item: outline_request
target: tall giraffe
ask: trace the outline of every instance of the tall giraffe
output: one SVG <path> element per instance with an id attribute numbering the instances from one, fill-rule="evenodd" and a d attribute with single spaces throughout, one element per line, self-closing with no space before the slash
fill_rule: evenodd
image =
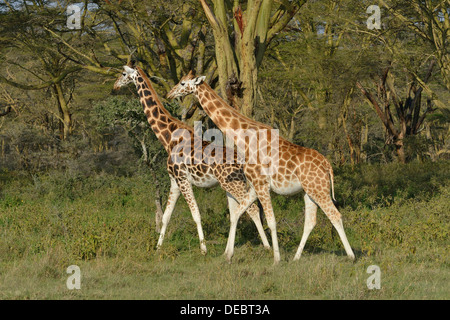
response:
<path id="1" fill-rule="evenodd" d="M 261 203 L 269 227 L 271 231 L 272 243 L 275 264 L 280 261 L 280 256 L 276 228 L 276 222 L 271 202 L 270 191 L 285 195 L 295 194 L 303 189 L 306 193 L 304 197 L 305 205 L 305 220 L 304 229 L 300 244 L 293 260 L 299 259 L 309 235 L 316 223 L 316 214 L 318 206 L 322 209 L 338 232 L 347 254 L 350 259 L 354 260 L 354 254 L 348 241 L 344 230 L 341 215 L 333 202 L 334 197 L 333 172 L 331 165 L 325 157 L 315 150 L 296 145 L 278 136 L 278 150 L 272 148 L 275 157 L 276 150 L 278 158 L 277 169 L 270 172 L 267 171 L 267 162 L 262 158 L 254 162 L 246 161 L 260 152 L 259 147 L 252 149 L 255 145 L 245 141 L 245 135 L 235 134 L 241 130 L 267 132 L 267 137 L 271 137 L 271 127 L 246 117 L 230 106 L 205 82 L 205 76 L 197 77 L 191 72 L 169 91 L 168 98 L 175 98 L 193 93 L 199 101 L 203 109 L 224 134 L 232 136 L 238 149 L 245 157 L 244 172 L 251 186 L 248 196 L 241 203 L 234 218 L 238 219 L 245 209 L 258 198 Z M 234 248 L 234 234 L 236 229 L 237 221 L 232 219 L 226 252 L 228 260 L 232 259 Z M 332 192 L 332 198 L 330 194 L 330 188 Z"/>
<path id="2" fill-rule="evenodd" d="M 135 84 L 145 114 L 150 125 L 156 136 L 168 153 L 167 168 L 171 183 L 170 191 L 166 207 L 162 219 L 162 225 L 157 247 L 160 248 L 163 242 L 167 226 L 181 191 L 186 200 L 198 229 L 201 250 L 204 255 L 207 251 L 198 206 L 193 193 L 192 185 L 207 188 L 219 184 L 226 191 L 230 214 L 230 220 L 235 220 L 234 216 L 239 203 L 248 193 L 247 183 L 243 170 L 242 164 L 218 164 L 207 158 L 216 156 L 211 153 L 205 152 L 205 148 L 211 143 L 202 140 L 203 161 L 194 161 L 193 157 L 198 155 L 193 152 L 188 155 L 192 159 L 185 159 L 187 163 L 178 163 L 173 161 L 174 146 L 178 146 L 182 138 L 190 138 L 190 142 L 194 143 L 194 129 L 171 115 L 164 107 L 143 70 L 137 66 L 133 67 L 124 66 L 124 71 L 114 84 L 116 90 L 132 82 Z M 258 207 L 256 203 L 250 206 L 247 211 L 257 228 L 265 248 L 269 250 L 270 246 L 261 223 Z M 173 134 L 180 129 L 189 136 Z M 226 148 L 222 148 L 222 152 L 226 152 Z M 216 145 L 215 150 L 219 150 Z"/>

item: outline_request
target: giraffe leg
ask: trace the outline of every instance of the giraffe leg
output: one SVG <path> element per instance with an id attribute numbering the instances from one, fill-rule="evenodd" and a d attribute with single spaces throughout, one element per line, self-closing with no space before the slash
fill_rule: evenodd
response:
<path id="1" fill-rule="evenodd" d="M 178 182 L 180 190 L 184 197 L 190 209 L 194 222 L 196 223 L 199 236 L 200 246 L 202 254 L 206 255 L 207 251 L 206 244 L 204 237 L 203 230 L 201 225 L 201 221 L 200 212 L 198 208 L 197 202 L 196 202 L 191 184 L 187 180 L 183 180 Z"/>
<path id="2" fill-rule="evenodd" d="M 273 250 L 274 258 L 274 263 L 275 265 L 279 263 L 281 259 L 280 258 L 280 254 L 277 235 L 276 225 L 276 221 L 271 201 L 270 190 L 270 185 L 267 181 L 256 183 L 256 184 L 251 181 L 254 188 L 257 196 L 263 208 L 267 223 L 271 233 L 272 246 Z"/>
<path id="3" fill-rule="evenodd" d="M 239 204 L 232 196 L 232 195 L 227 192 L 227 197 L 230 215 L 230 233 L 231 231 L 231 230 L 236 228 L 236 226 L 232 225 L 238 220 L 236 217 L 237 213 L 236 209 L 238 208 Z M 225 250 L 224 255 L 228 257 L 229 245 L 229 241 L 230 237 L 229 236 L 227 243 L 226 249 Z M 230 259 L 229 262 L 231 262 Z"/>
<path id="4" fill-rule="evenodd" d="M 259 213 L 259 209 L 257 203 L 252 203 L 247 210 L 247 212 L 252 219 L 258 231 L 264 246 L 266 249 L 270 249 L 270 245 L 268 241 L 267 237 L 264 231 Z M 233 196 L 227 192 L 228 203 L 230 212 L 230 221 L 233 225 L 233 227 L 230 227 L 231 232 L 235 233 L 235 231 L 239 218 L 237 210 L 239 207 L 239 203 L 235 200 Z M 228 257 L 228 252 L 231 246 L 229 241 L 227 241 L 227 246 L 225 250 L 224 255 Z M 231 262 L 231 258 L 233 254 L 230 255 L 228 260 Z M 231 248 L 231 253 L 233 250 Z"/>
<path id="5" fill-rule="evenodd" d="M 337 221 L 333 222 L 333 225 L 338 232 L 339 235 L 343 244 L 348 257 L 352 260 L 355 260 L 355 256 L 350 245 L 346 236 L 343 225 L 342 218 L 339 218 Z"/>
<path id="6" fill-rule="evenodd" d="M 238 210 L 240 201 L 241 203 L 245 198 L 246 194 L 243 194 L 242 190 L 245 189 L 245 184 L 238 181 L 239 185 L 236 187 L 240 190 L 237 191 L 227 185 L 223 187 L 227 191 L 228 203 L 230 211 L 230 221 L 237 218 L 236 223 L 240 217 L 240 215 L 237 217 L 233 217 L 234 211 Z M 261 238 L 263 245 L 266 249 L 271 249 L 261 221 L 260 211 L 258 206 L 256 203 L 252 203 L 247 210 L 248 215 L 250 216 L 254 223 Z M 228 246 L 224 253 L 227 254 Z"/>
<path id="7" fill-rule="evenodd" d="M 300 244 L 296 253 L 293 260 L 297 260 L 300 258 L 308 237 L 310 233 L 314 227 L 316 223 L 316 215 L 318 206 L 313 202 L 307 194 L 306 193 L 304 197 L 305 203 L 305 216 L 304 229 Z"/>
<path id="8" fill-rule="evenodd" d="M 157 249 L 159 249 L 160 248 L 162 244 L 164 239 L 167 226 L 169 222 L 176 203 L 180 195 L 180 190 L 174 178 L 171 177 L 171 184 L 170 191 L 165 211 L 164 212 L 162 219 L 162 225 L 157 245 Z"/>
<path id="9" fill-rule="evenodd" d="M 250 188 L 249 192 L 245 199 L 241 202 L 237 210 L 238 214 L 235 223 L 232 222 L 230 228 L 230 234 L 228 239 L 227 248 L 227 257 L 230 262 L 233 254 L 236 225 L 239 218 L 246 209 L 258 198 L 261 202 L 268 226 L 271 232 L 272 245 L 274 257 L 274 264 L 278 264 L 280 260 L 280 254 L 277 236 L 276 226 L 276 222 L 272 206 L 270 194 L 270 185 L 267 183 L 263 183 L 255 187 Z"/>
<path id="10" fill-rule="evenodd" d="M 276 225 L 276 221 L 273 210 L 269 191 L 268 189 L 266 193 L 258 194 L 258 199 L 259 198 L 265 214 L 268 226 L 271 232 L 272 245 L 273 249 L 274 259 L 274 263 L 275 265 L 279 263 L 281 259 L 280 254 L 277 235 Z"/>
<path id="11" fill-rule="evenodd" d="M 348 256 L 351 260 L 355 260 L 355 256 L 349 243 L 346 236 L 343 225 L 342 218 L 340 213 L 332 201 L 331 197 L 329 195 L 321 197 L 317 197 L 318 201 L 313 198 L 323 211 L 330 220 L 332 224 L 337 231 L 344 246 L 344 248 Z"/>
<path id="12" fill-rule="evenodd" d="M 248 209 L 247 208 L 247 212 L 253 221 L 258 231 L 262 241 L 264 248 L 268 250 L 271 248 L 264 230 L 261 220 L 259 207 L 258 207 L 257 203 L 252 203 Z"/>
<path id="13" fill-rule="evenodd" d="M 234 246 L 236 230 L 237 224 L 240 217 L 249 207 L 257 198 L 252 187 L 249 192 L 245 198 L 241 201 L 239 205 L 234 211 L 234 213 L 230 212 L 230 228 L 229 235 L 225 252 L 228 262 L 232 263 L 231 262 L 232 257 L 234 253 Z"/>

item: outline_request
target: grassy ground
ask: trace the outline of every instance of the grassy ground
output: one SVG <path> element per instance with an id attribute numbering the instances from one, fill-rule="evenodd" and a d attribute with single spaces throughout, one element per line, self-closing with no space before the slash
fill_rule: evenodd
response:
<path id="1" fill-rule="evenodd" d="M 318 211 L 318 223 L 307 242 L 306 251 L 299 261 L 293 263 L 292 258 L 300 240 L 303 223 L 302 196 L 290 198 L 275 196 L 273 202 L 277 214 L 279 239 L 282 250 L 282 262 L 277 266 L 272 266 L 272 254 L 262 248 L 255 229 L 247 217 L 240 222 L 234 261 L 230 266 L 222 256 L 228 231 L 225 194 L 219 189 L 196 191 L 208 248 L 208 256 L 200 255 L 197 233 L 185 201 L 180 198 L 170 223 L 167 238 L 160 253 L 154 250 L 158 235 L 154 231 L 154 211 L 151 179 L 145 176 L 122 177 L 100 174 L 89 177 L 54 174 L 36 176 L 32 179 L 4 172 L 0 176 L 2 191 L 0 201 L 0 299 L 450 299 L 450 259 L 449 255 L 450 207 L 449 163 L 376 166 L 338 170 L 338 188 L 346 232 L 357 256 L 355 263 L 348 260 L 337 235 L 322 213 Z M 68 265 L 78 265 L 81 271 L 81 290 L 67 290 Z M 378 265 L 381 271 L 381 290 L 368 290 L 366 283 L 370 275 L 366 272 L 369 265 Z"/>
<path id="2" fill-rule="evenodd" d="M 52 252 L 46 256 L 3 265 L 0 290 L 2 299 L 240 299 L 244 300 L 249 299 L 449 299 L 448 281 L 450 274 L 447 262 L 442 262 L 441 257 L 447 253 L 442 248 L 423 251 L 411 258 L 396 250 L 389 250 L 373 257 L 360 257 L 356 263 L 349 262 L 345 257 L 330 253 L 307 254 L 298 262 L 284 261 L 277 267 L 272 266 L 271 256 L 260 249 L 241 247 L 237 250 L 235 263 L 228 265 L 221 256 L 210 256 L 204 257 L 195 252 L 187 252 L 174 259 L 159 259 L 155 257 L 149 261 L 135 261 L 134 259 L 102 258 L 78 263 L 81 270 L 81 290 L 68 290 L 66 286 L 67 275 L 63 266 L 56 266 Z M 368 290 L 366 283 L 367 279 L 370 275 L 366 272 L 368 266 L 374 264 L 379 265 L 381 270 L 381 290 Z"/>

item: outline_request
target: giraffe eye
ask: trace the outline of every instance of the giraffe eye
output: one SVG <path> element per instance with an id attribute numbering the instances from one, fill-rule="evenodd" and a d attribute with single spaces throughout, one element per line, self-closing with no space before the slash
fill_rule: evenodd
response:
<path id="1" fill-rule="evenodd" d="M 181 86 L 184 86 L 185 84 L 185 82 L 180 82 Z"/>
<path id="2" fill-rule="evenodd" d="M 126 73 L 124 71 L 123 76 L 126 76 Z"/>

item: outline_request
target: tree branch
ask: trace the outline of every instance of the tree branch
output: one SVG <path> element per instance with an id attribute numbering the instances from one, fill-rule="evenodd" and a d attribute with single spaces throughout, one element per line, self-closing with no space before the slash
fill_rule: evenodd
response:
<path id="1" fill-rule="evenodd" d="M 208 20 L 213 29 L 218 30 L 220 29 L 220 25 L 219 22 L 215 16 L 211 9 L 208 5 L 205 0 L 199 0 L 202 6 Z"/>
<path id="2" fill-rule="evenodd" d="M 358 82 L 357 80 L 356 85 L 360 90 L 365 97 L 369 100 L 376 112 L 386 129 L 388 129 L 390 133 L 394 136 L 395 136 L 399 135 L 397 130 L 390 121 L 380 107 L 374 96 L 361 85 L 359 81 Z"/>
<path id="3" fill-rule="evenodd" d="M 4 110 L 5 111 L 0 112 L 0 117 L 2 117 L 6 115 L 12 111 L 12 107 L 8 105 Z"/>
<path id="4" fill-rule="evenodd" d="M 46 88 L 56 83 L 58 83 L 62 81 L 65 77 L 71 73 L 76 72 L 82 69 L 82 68 L 78 66 L 76 67 L 68 68 L 59 75 L 50 80 L 40 84 L 33 85 L 29 85 L 16 82 L 8 79 L 0 75 L 0 82 L 2 82 L 24 90 L 38 90 Z"/>

